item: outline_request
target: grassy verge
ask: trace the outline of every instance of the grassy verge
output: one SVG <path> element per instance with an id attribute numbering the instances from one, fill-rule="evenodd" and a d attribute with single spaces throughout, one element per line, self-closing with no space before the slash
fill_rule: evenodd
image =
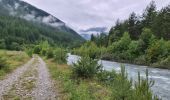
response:
<path id="1" fill-rule="evenodd" d="M 16 51 L 10 51 L 0 50 L 0 59 L 4 59 L 0 61 L 0 67 L 1 65 L 0 72 L 0 79 L 4 79 L 2 78 L 7 74 L 11 72 L 15 69 L 21 65 L 25 64 L 30 58 L 26 53 L 19 51 L 20 52 Z"/>
<path id="2" fill-rule="evenodd" d="M 57 64 L 51 60 L 46 60 L 46 62 L 49 68 L 50 73 L 53 79 L 55 80 L 57 89 L 59 93 L 59 98 L 62 100 L 110 100 L 111 94 L 111 90 L 107 87 L 96 80 L 94 79 L 75 79 L 71 78 L 71 69 L 68 65 L 64 64 L 61 65 Z"/>

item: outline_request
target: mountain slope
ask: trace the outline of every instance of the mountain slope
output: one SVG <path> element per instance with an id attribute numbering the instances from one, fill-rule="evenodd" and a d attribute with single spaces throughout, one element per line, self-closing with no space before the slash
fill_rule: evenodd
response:
<path id="1" fill-rule="evenodd" d="M 0 46 L 3 44 L 9 45 L 7 47 L 13 44 L 18 45 L 33 43 L 44 40 L 47 40 L 54 45 L 59 44 L 65 45 L 69 45 L 74 44 L 78 42 L 84 41 L 84 39 L 73 30 L 67 26 L 66 25 L 66 24 L 52 15 L 29 4 L 25 2 L 18 0 L 0 0 L 0 36 L 1 34 L 0 41 Z M 10 41 L 9 42 L 9 37 L 14 39 L 10 39 Z M 20 42 L 17 41 L 19 40 Z M 22 43 L 21 41 L 22 39 Z"/>

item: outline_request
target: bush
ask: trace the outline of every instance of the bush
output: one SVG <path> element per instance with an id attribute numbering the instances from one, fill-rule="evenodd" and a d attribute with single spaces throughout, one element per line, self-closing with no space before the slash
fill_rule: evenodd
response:
<path id="1" fill-rule="evenodd" d="M 72 70 L 73 74 L 74 77 L 87 78 L 92 78 L 99 72 L 100 72 L 102 67 L 100 67 L 102 66 L 98 64 L 98 60 L 94 60 L 91 58 L 87 56 L 86 57 L 82 57 L 78 62 L 73 64 Z"/>
<path id="2" fill-rule="evenodd" d="M 25 51 L 29 57 L 32 57 L 33 53 L 33 50 L 31 49 L 26 49 L 26 51 Z"/>
<path id="3" fill-rule="evenodd" d="M 46 54 L 47 58 L 53 58 L 54 56 L 54 52 L 52 48 L 50 48 L 48 49 Z"/>
<path id="4" fill-rule="evenodd" d="M 36 45 L 33 50 L 33 53 L 38 54 L 40 54 L 41 50 L 41 49 L 40 45 Z"/>
<path id="5" fill-rule="evenodd" d="M 154 81 L 150 80 L 152 81 L 149 81 L 148 74 L 148 70 L 146 70 L 146 79 L 141 78 L 140 73 L 138 73 L 138 81 L 134 83 L 134 89 L 133 96 L 133 100 L 160 100 L 156 97 L 158 96 L 154 96 L 151 90 L 151 88 L 154 84 Z"/>
<path id="6" fill-rule="evenodd" d="M 146 58 L 145 55 L 141 55 L 143 56 L 140 56 L 134 60 L 134 63 L 142 65 L 140 64 L 147 64 Z"/>
<path id="7" fill-rule="evenodd" d="M 103 83 L 107 85 L 110 85 L 114 80 L 116 76 L 116 73 L 113 69 L 111 72 L 103 70 L 102 72 L 101 70 L 101 72 L 97 74 L 97 77 L 98 81 Z"/>
<path id="8" fill-rule="evenodd" d="M 113 95 L 113 99 L 116 100 L 130 100 L 132 93 L 132 81 L 129 81 L 128 78 L 128 74 L 127 74 L 124 66 L 121 66 L 121 72 L 120 73 L 116 75 L 115 80 L 113 82 L 112 88 L 113 92 L 112 90 Z"/>
<path id="9" fill-rule="evenodd" d="M 132 60 L 131 61 L 135 59 L 139 54 L 138 45 L 138 41 L 133 41 L 129 44 L 128 49 L 126 52 L 128 54 L 126 55 L 128 60 Z"/>
<path id="10" fill-rule="evenodd" d="M 45 56 L 47 53 L 47 49 L 42 49 L 41 54 L 43 56 Z"/>
<path id="11" fill-rule="evenodd" d="M 55 57 L 54 58 L 57 62 L 58 63 L 63 64 L 61 63 L 66 63 L 67 62 L 66 58 L 67 60 L 67 52 L 66 54 L 65 49 L 60 48 L 56 48 L 56 50 L 54 50 L 54 53 Z"/>
<path id="12" fill-rule="evenodd" d="M 102 53 L 101 59 L 106 60 L 112 60 L 113 58 L 111 54 L 109 53 L 104 53 L 103 55 Z"/>
<path id="13" fill-rule="evenodd" d="M 117 74 L 114 75 L 115 78 L 113 80 L 111 86 L 113 91 L 112 92 L 113 100 L 160 100 L 156 97 L 158 96 L 153 95 L 151 88 L 154 84 L 154 81 L 150 80 L 149 81 L 148 74 L 148 70 L 146 70 L 146 78 L 142 78 L 140 75 L 140 73 L 138 73 L 138 81 L 135 81 L 133 86 L 132 84 L 132 78 L 130 81 L 128 78 L 128 74 L 127 74 L 124 66 L 121 66 L 121 72 Z"/>
<path id="14" fill-rule="evenodd" d="M 74 52 L 72 53 L 82 56 L 89 56 L 91 58 L 96 59 L 100 57 L 101 55 L 102 50 L 104 53 L 104 48 L 98 48 L 96 44 L 93 42 L 87 41 L 89 42 L 87 42 L 84 44 L 78 49 L 74 49 Z"/>

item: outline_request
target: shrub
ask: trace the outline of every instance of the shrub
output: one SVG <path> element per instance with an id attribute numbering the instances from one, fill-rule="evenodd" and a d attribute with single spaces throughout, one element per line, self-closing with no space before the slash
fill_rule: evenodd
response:
<path id="1" fill-rule="evenodd" d="M 36 45 L 33 50 L 33 53 L 38 54 L 40 54 L 41 50 L 41 47 L 38 45 Z"/>
<path id="2" fill-rule="evenodd" d="M 111 54 L 109 53 L 104 53 L 103 55 L 102 53 L 101 59 L 106 60 L 112 60 L 113 58 Z"/>
<path id="3" fill-rule="evenodd" d="M 110 85 L 114 80 L 116 76 L 116 73 L 113 69 L 111 72 L 103 70 L 102 72 L 101 70 L 101 72 L 97 74 L 97 77 L 98 81 L 103 83 L 107 85 Z"/>
<path id="4" fill-rule="evenodd" d="M 151 88 L 154 84 L 154 81 L 150 80 L 149 82 L 148 74 L 148 70 L 146 70 L 146 79 L 141 78 L 140 73 L 138 73 L 138 81 L 134 83 L 134 89 L 133 96 L 133 100 L 158 100 L 157 96 L 154 96 L 152 93 Z"/>
<path id="5" fill-rule="evenodd" d="M 142 65 L 140 64 L 147 64 L 146 58 L 145 55 L 141 55 L 143 56 L 140 56 L 134 60 L 134 63 Z"/>
<path id="6" fill-rule="evenodd" d="M 25 51 L 29 57 L 32 57 L 33 53 L 33 50 L 31 49 L 26 49 L 26 51 Z"/>
<path id="7" fill-rule="evenodd" d="M 133 41 L 129 44 L 128 49 L 126 52 L 128 54 L 126 55 L 128 60 L 132 60 L 131 61 L 135 59 L 139 54 L 138 45 L 138 41 Z"/>
<path id="8" fill-rule="evenodd" d="M 89 56 L 91 58 L 96 59 L 100 57 L 101 56 L 101 52 L 104 51 L 104 48 L 98 48 L 96 44 L 93 42 L 87 41 L 89 42 L 87 42 L 84 44 L 78 49 L 74 49 L 74 52 L 72 53 L 77 54 L 81 56 Z"/>
<path id="9" fill-rule="evenodd" d="M 87 78 L 93 78 L 100 70 L 101 72 L 101 67 L 102 69 L 101 65 L 98 64 L 98 60 L 95 60 L 87 56 L 86 57 L 82 57 L 78 62 L 73 64 L 72 70 L 73 74 L 74 77 Z"/>
<path id="10" fill-rule="evenodd" d="M 45 56 L 47 52 L 47 49 L 42 49 L 41 54 L 43 56 Z"/>
<path id="11" fill-rule="evenodd" d="M 118 74 L 116 76 L 113 82 L 112 87 L 113 99 L 116 100 L 131 100 L 128 98 L 131 98 L 132 92 L 132 79 L 130 82 L 128 79 L 128 74 L 127 74 L 124 66 L 121 66 L 121 72 Z"/>
<path id="12" fill-rule="evenodd" d="M 54 58 L 57 62 L 58 63 L 63 64 L 61 63 L 66 63 L 67 62 L 66 57 L 67 59 L 67 52 L 66 54 L 65 49 L 60 48 L 56 48 L 56 50 L 54 50 L 54 53 L 55 57 Z"/>
<path id="13" fill-rule="evenodd" d="M 54 57 L 54 53 L 52 48 L 50 48 L 48 49 L 46 54 L 47 58 L 53 58 Z"/>

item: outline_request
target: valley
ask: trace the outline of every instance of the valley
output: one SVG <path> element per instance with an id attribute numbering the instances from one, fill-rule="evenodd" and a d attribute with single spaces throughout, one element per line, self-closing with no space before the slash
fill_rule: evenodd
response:
<path id="1" fill-rule="evenodd" d="M 0 0 L 0 100 L 169 100 L 170 96 L 170 26 L 170 4 L 166 5 L 167 1 L 156 1 L 143 1 L 127 0 L 126 2 L 128 6 L 118 0 L 110 0 L 106 1 L 100 0 L 87 0 L 77 1 L 71 0 L 67 1 L 63 0 L 36 1 L 28 0 Z"/>

